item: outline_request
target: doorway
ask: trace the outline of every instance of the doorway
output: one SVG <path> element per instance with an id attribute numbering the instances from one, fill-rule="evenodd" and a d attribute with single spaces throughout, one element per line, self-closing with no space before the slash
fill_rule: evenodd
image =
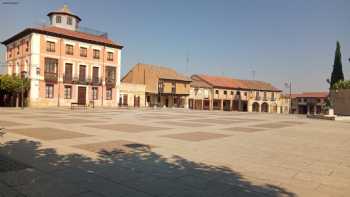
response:
<path id="1" fill-rule="evenodd" d="M 226 111 L 230 111 L 230 107 L 231 109 L 230 104 L 231 104 L 230 100 L 223 100 L 223 110 Z"/>
<path id="2" fill-rule="evenodd" d="M 85 105 L 86 103 L 86 87 L 78 87 L 78 104 L 81 105 Z"/>

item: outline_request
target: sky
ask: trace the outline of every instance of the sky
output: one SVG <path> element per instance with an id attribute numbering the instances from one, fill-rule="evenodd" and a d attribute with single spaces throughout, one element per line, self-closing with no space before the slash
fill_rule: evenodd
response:
<path id="1" fill-rule="evenodd" d="M 0 41 L 4 40 L 27 27 L 48 21 L 46 14 L 67 4 L 74 13 L 82 18 L 81 26 L 92 28 L 108 33 L 109 38 L 123 45 L 122 56 L 122 75 L 126 74 L 138 62 L 167 66 L 187 75 L 196 74 L 204 74 L 233 77 L 243 79 L 254 79 L 269 82 L 282 90 L 287 91 L 285 83 L 291 81 L 293 92 L 310 91 L 324 91 L 328 89 L 327 79 L 332 71 L 336 41 L 339 40 L 341 47 L 344 77 L 350 79 L 350 0 L 195 0 L 100 0 L 72 0 L 68 1 L 56 0 L 47 1 L 37 0 L 0 0 Z M 0 63 L 4 62 L 5 47 L 0 46 Z M 10 4 L 3 2 L 18 2 Z"/>

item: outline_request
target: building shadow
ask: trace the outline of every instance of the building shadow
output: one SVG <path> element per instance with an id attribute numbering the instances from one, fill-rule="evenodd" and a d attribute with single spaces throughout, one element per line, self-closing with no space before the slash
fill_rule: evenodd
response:
<path id="1" fill-rule="evenodd" d="M 38 197 L 43 196 L 114 196 L 192 196 L 208 196 L 212 197 L 221 196 L 240 196 L 255 197 L 262 196 L 277 197 L 282 196 L 291 197 L 296 195 L 278 186 L 270 185 L 256 185 L 245 179 L 237 172 L 223 166 L 216 166 L 193 162 L 179 156 L 174 156 L 170 158 L 166 158 L 154 152 L 145 146 L 133 145 L 127 147 L 133 151 L 117 150 L 101 150 L 98 154 L 98 158 L 92 158 L 79 154 L 59 154 L 55 149 L 42 147 L 40 142 L 24 140 L 6 142 L 0 146 L 0 196 L 21 196 L 21 195 Z"/>

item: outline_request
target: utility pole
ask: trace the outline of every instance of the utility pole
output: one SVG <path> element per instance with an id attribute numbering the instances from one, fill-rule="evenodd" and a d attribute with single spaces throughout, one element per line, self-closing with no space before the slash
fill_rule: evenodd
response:
<path id="1" fill-rule="evenodd" d="M 289 113 L 291 113 L 292 105 L 292 83 L 290 80 L 289 83 L 285 83 L 285 87 L 288 88 L 289 88 L 289 97 L 290 103 L 289 108 L 290 106 L 289 110 Z"/>

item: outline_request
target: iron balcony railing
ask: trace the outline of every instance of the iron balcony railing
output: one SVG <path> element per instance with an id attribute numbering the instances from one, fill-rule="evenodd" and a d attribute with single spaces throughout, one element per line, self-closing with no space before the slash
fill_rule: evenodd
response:
<path id="1" fill-rule="evenodd" d="M 93 77 L 91 81 L 91 85 L 93 85 L 98 86 L 102 84 L 102 80 L 98 77 Z"/>
<path id="2" fill-rule="evenodd" d="M 44 75 L 44 80 L 47 82 L 53 83 L 57 83 L 58 81 L 58 77 L 57 73 L 45 72 Z"/>
<path id="3" fill-rule="evenodd" d="M 66 83 L 72 83 L 73 82 L 73 78 L 72 75 L 63 75 L 63 82 Z"/>
<path id="4" fill-rule="evenodd" d="M 114 88 L 116 85 L 116 80 L 114 79 L 106 78 L 105 80 L 106 86 Z"/>

